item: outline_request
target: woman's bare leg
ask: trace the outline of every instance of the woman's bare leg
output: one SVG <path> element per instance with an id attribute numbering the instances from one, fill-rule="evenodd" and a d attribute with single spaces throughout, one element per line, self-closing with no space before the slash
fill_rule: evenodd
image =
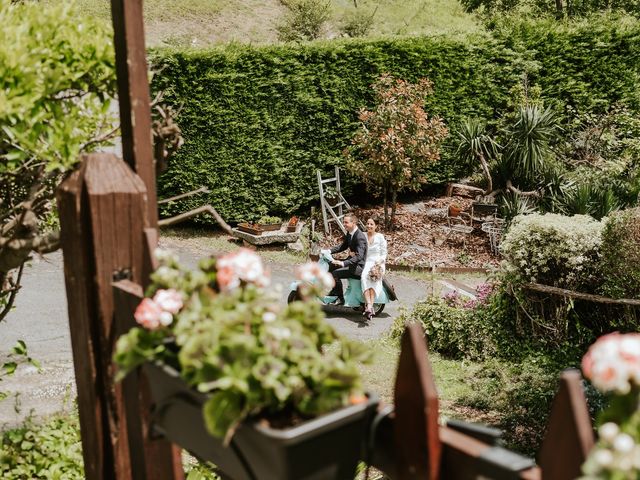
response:
<path id="1" fill-rule="evenodd" d="M 364 292 L 366 303 L 366 308 L 370 310 L 374 309 L 373 308 L 374 296 L 374 290 L 372 289 L 368 289 Z"/>

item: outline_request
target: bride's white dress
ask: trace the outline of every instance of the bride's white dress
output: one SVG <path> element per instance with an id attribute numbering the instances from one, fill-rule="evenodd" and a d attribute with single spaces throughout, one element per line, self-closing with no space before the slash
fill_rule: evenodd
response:
<path id="1" fill-rule="evenodd" d="M 381 263 L 384 271 L 387 254 L 387 242 L 383 234 L 376 233 L 368 247 L 366 259 L 361 279 L 362 288 L 363 292 L 368 289 L 373 288 L 377 297 L 382 291 L 382 279 L 375 282 L 369 278 L 369 271 L 375 263 Z"/>

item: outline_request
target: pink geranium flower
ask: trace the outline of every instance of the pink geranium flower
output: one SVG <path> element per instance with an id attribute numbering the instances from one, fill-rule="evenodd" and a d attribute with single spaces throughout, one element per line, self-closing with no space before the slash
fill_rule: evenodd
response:
<path id="1" fill-rule="evenodd" d="M 324 290 L 330 290 L 335 284 L 335 282 L 332 275 L 320 268 L 319 264 L 314 262 L 309 262 L 297 267 L 295 271 L 297 279 L 298 279 L 304 282 L 318 286 Z"/>
<path id="2" fill-rule="evenodd" d="M 239 286 L 242 282 L 254 284 L 261 287 L 265 287 L 269 285 L 270 281 L 269 275 L 265 268 L 259 256 L 251 250 L 244 248 L 218 258 L 216 265 L 217 269 L 217 281 L 221 290 L 230 290 Z"/>
<path id="3" fill-rule="evenodd" d="M 144 298 L 138 306 L 134 314 L 134 317 L 138 324 L 150 330 L 156 330 L 161 324 L 160 318 L 163 312 L 159 305 L 150 298 Z"/>
<path id="4" fill-rule="evenodd" d="M 640 386 L 640 333 L 628 334 L 613 333 L 601 337 L 591 346 L 581 362 L 584 376 L 591 380 L 595 387 L 604 392 L 615 392 L 621 394 L 627 394 L 633 386 Z"/>
<path id="5" fill-rule="evenodd" d="M 153 300 L 163 311 L 168 312 L 172 314 L 176 314 L 183 307 L 183 303 L 182 296 L 179 292 L 174 289 L 160 289 L 154 294 Z"/>

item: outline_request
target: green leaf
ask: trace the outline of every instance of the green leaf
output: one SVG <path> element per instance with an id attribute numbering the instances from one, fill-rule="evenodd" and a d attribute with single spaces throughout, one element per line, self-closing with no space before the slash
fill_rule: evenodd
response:
<path id="1" fill-rule="evenodd" d="M 15 362 L 5 362 L 2 367 L 7 375 L 12 375 L 15 371 L 17 368 L 18 364 Z"/>
<path id="2" fill-rule="evenodd" d="M 214 436 L 219 438 L 228 437 L 233 431 L 233 427 L 239 423 L 243 417 L 243 396 L 233 391 L 220 391 L 213 394 L 203 407 L 203 414 L 207 430 Z"/>
<path id="3" fill-rule="evenodd" d="M 27 348 L 26 343 L 22 340 L 18 340 L 16 344 L 13 348 L 12 350 L 14 354 L 19 355 L 27 355 Z"/>

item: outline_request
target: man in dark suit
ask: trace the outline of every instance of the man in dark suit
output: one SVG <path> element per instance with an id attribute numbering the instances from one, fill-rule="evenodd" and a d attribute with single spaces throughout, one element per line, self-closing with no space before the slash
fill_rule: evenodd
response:
<path id="1" fill-rule="evenodd" d="M 357 227 L 358 220 L 354 214 L 346 214 L 343 220 L 343 225 L 348 232 L 342 244 L 331 249 L 331 254 L 339 253 L 348 249 L 350 251 L 349 256 L 346 260 L 342 261 L 338 260 L 333 261 L 330 269 L 335 281 L 335 286 L 330 295 L 336 295 L 338 298 L 334 304 L 339 305 L 344 304 L 344 296 L 341 278 L 360 278 L 365 264 L 368 245 L 366 234 Z"/>

